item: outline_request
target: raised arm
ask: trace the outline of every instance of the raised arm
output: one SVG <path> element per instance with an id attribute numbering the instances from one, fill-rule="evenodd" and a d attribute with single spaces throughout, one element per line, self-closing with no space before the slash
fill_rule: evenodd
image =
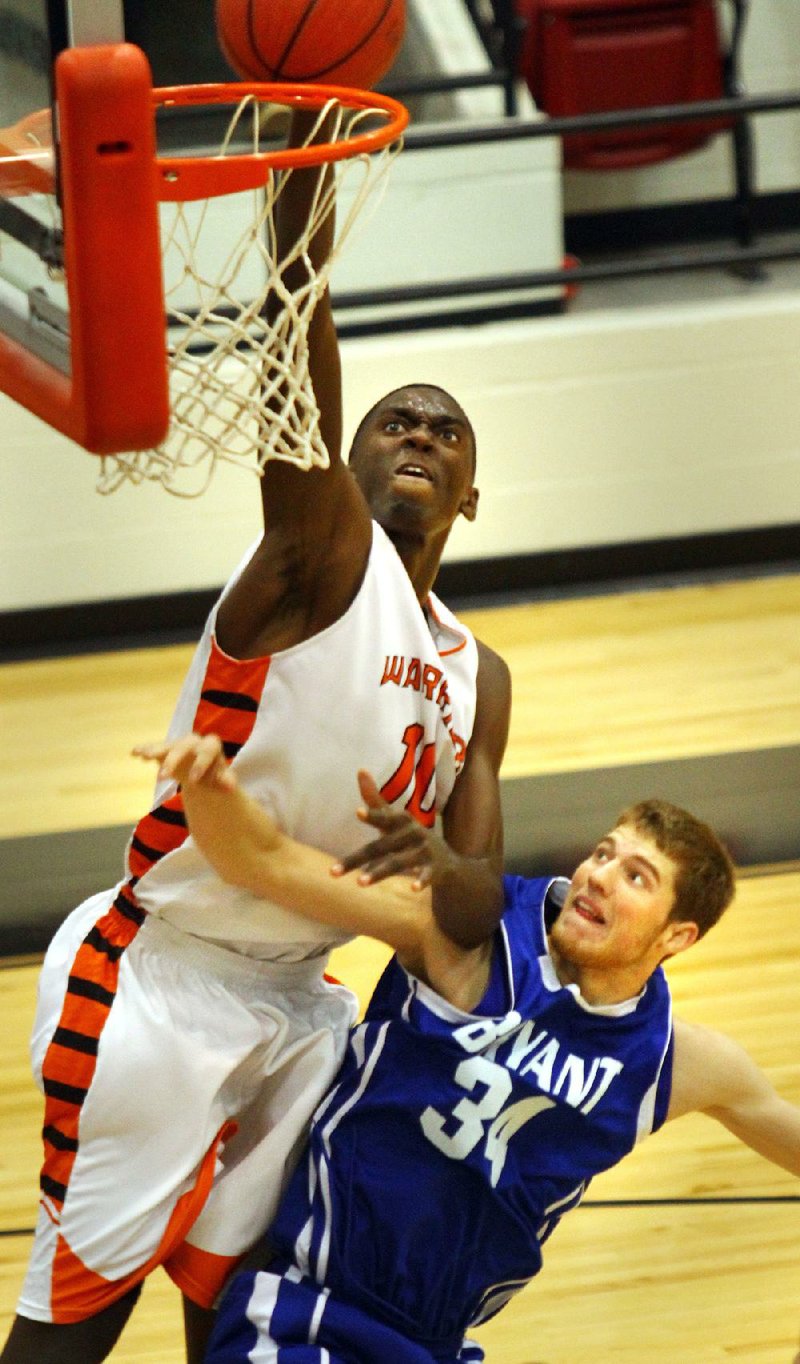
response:
<path id="1" fill-rule="evenodd" d="M 696 1110 L 718 1120 L 735 1136 L 767 1159 L 800 1177 L 800 1110 L 780 1096 L 769 1080 L 743 1048 L 729 1038 L 713 1030 L 677 1020 L 675 1024 L 675 1046 L 672 1093 L 668 1114 L 668 1120 Z"/>
<path id="2" fill-rule="evenodd" d="M 264 538 L 245 572 L 221 605 L 216 628 L 221 646 L 236 657 L 250 657 L 289 647 L 336 620 L 353 598 L 365 566 L 371 541 L 371 519 L 364 499 L 341 457 L 342 429 L 341 363 L 330 298 L 327 289 L 316 307 L 305 338 L 297 337 L 297 346 L 307 345 L 309 370 L 319 413 L 320 431 L 330 459 L 329 467 L 303 470 L 285 460 L 268 460 L 260 484 L 265 530 Z M 332 179 L 331 168 L 312 167 L 287 171 L 277 201 L 274 225 L 276 258 L 281 261 L 291 255 L 306 230 L 322 177 Z M 284 274 L 283 283 L 292 292 L 307 283 L 309 267 L 316 268 L 329 257 L 334 239 L 335 213 L 331 211 Z M 310 137 L 318 117 L 318 111 L 296 110 L 292 116 L 288 143 L 299 146 Z M 266 317 L 274 322 L 282 304 L 276 290 L 267 301 Z M 325 141 L 330 135 L 330 120 L 317 130 L 316 141 Z M 285 394 L 274 399 L 279 406 Z"/>

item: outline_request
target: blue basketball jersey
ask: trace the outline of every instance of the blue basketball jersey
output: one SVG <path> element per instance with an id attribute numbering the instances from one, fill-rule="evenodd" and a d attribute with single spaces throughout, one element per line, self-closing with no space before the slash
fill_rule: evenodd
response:
<path id="1" fill-rule="evenodd" d="M 506 877 L 506 908 L 496 938 L 492 977 L 482 1006 L 470 1015 L 454 1008 L 392 960 L 381 978 L 362 1024 L 354 1029 L 339 1080 L 315 1115 L 308 1148 L 284 1197 L 270 1238 L 282 1256 L 332 1295 L 441 1356 L 456 1356 L 467 1329 L 494 1314 L 541 1267 L 541 1247 L 565 1212 L 577 1205 L 593 1175 L 617 1163 L 637 1141 L 663 1123 L 669 1098 L 672 1024 L 668 985 L 659 969 L 634 1001 L 607 1007 L 589 1007 L 574 986 L 561 986 L 548 953 L 545 922 L 547 902 L 565 883 Z"/>

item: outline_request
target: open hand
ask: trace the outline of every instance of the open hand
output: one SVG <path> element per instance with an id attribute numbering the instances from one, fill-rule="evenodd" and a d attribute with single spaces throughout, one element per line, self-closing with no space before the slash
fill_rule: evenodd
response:
<path id="1" fill-rule="evenodd" d="M 392 808 L 381 795 L 373 777 L 367 771 L 358 771 L 358 784 L 363 803 L 357 812 L 360 819 L 378 831 L 380 836 L 341 859 L 331 868 L 333 875 L 342 875 L 357 868 L 362 868 L 357 880 L 362 884 L 371 884 L 396 874 L 411 876 L 414 889 L 422 889 L 430 884 L 436 868 L 449 858 L 449 852 L 443 839 L 406 813 Z"/>
<path id="2" fill-rule="evenodd" d="M 174 780 L 183 786 L 200 783 L 225 789 L 234 789 L 238 783 L 224 755 L 222 744 L 218 736 L 212 734 L 204 735 L 191 733 L 179 739 L 138 745 L 132 751 L 133 755 L 159 763 L 159 778 L 163 780 Z"/>

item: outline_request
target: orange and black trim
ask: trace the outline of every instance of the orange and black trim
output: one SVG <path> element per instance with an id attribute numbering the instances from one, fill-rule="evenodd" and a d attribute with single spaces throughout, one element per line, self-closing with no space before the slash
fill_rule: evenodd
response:
<path id="1" fill-rule="evenodd" d="M 197 733 L 214 733 L 220 737 L 227 759 L 233 759 L 252 733 L 270 663 L 270 656 L 252 660 L 236 660 L 223 653 L 212 638 L 210 655 L 193 726 Z M 130 887 L 165 855 L 180 846 L 188 834 L 180 790 L 145 816 L 136 826 L 128 850 L 129 883 Z"/>
<path id="2" fill-rule="evenodd" d="M 221 739 L 228 759 L 234 758 L 252 732 L 270 665 L 270 656 L 246 660 L 233 659 L 224 653 L 212 637 L 209 661 L 194 724 L 195 730 L 200 733 L 216 733 Z"/>
<path id="3" fill-rule="evenodd" d="M 187 836 L 188 831 L 181 795 L 178 791 L 141 819 L 134 830 L 128 849 L 128 867 L 130 874 L 128 885 L 132 888 L 140 878 L 167 853 L 179 847 Z"/>
<path id="4" fill-rule="evenodd" d="M 118 891 L 111 906 L 91 928 L 78 949 L 69 979 L 60 1018 L 43 1061 L 45 1112 L 43 1131 L 44 1155 L 40 1185 L 47 1209 L 56 1220 L 64 1202 L 79 1145 L 79 1118 L 95 1072 L 100 1038 L 116 996 L 121 959 L 147 917 L 136 901 L 135 885 L 161 858 L 181 845 L 188 833 L 181 794 L 178 790 L 140 820 L 133 833 L 128 852 L 129 879 Z M 211 653 L 193 727 L 200 733 L 218 733 L 229 759 L 235 756 L 252 733 L 271 659 L 235 660 L 224 654 L 212 639 Z"/>
<path id="5" fill-rule="evenodd" d="M 100 1037 L 116 994 L 120 959 L 144 920 L 144 913 L 125 899 L 122 908 L 114 903 L 91 929 L 78 950 L 69 979 L 61 1016 L 48 1048 L 43 1065 L 43 1085 L 45 1094 L 44 1159 L 40 1180 L 41 1191 L 59 1211 L 64 1201 L 78 1146 L 78 1128 L 81 1110 L 95 1071 Z"/>

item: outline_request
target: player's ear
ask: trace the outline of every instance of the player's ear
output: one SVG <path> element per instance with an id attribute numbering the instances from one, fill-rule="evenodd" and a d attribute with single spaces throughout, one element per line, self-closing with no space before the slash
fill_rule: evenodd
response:
<path id="1" fill-rule="evenodd" d="M 690 920 L 682 922 L 669 922 L 665 931 L 665 955 L 672 957 L 686 950 L 696 942 L 700 935 L 698 925 Z"/>
<path id="2" fill-rule="evenodd" d="M 479 497 L 479 491 L 476 486 L 471 486 L 460 507 L 460 513 L 469 521 L 474 521 L 476 517 Z"/>

